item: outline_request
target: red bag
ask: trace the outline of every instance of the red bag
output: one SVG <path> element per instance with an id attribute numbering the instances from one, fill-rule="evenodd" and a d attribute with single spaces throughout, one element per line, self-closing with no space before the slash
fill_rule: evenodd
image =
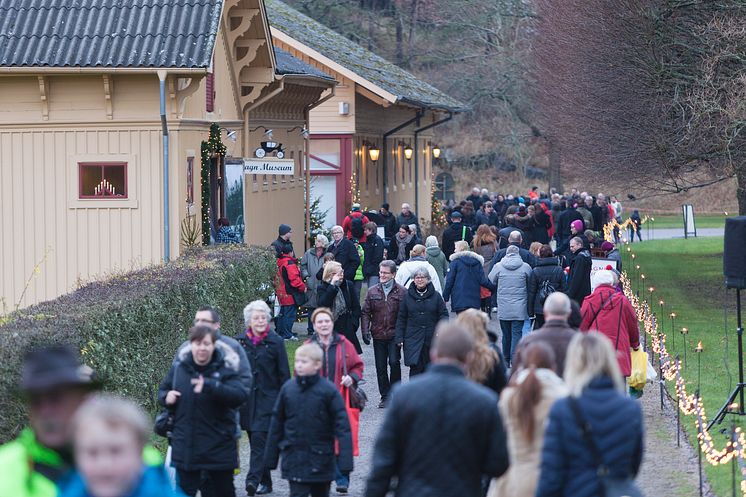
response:
<path id="1" fill-rule="evenodd" d="M 483 286 L 480 286 L 480 298 L 483 299 L 490 297 L 492 293 L 489 289 Z"/>
<path id="2" fill-rule="evenodd" d="M 345 406 L 350 424 L 352 440 L 353 456 L 359 456 L 359 426 L 360 410 L 350 406 L 349 394 L 349 390 L 347 387 L 343 387 L 344 393 L 343 397 L 345 402 Z M 335 454 L 339 456 L 339 445 L 338 440 L 335 440 Z"/>

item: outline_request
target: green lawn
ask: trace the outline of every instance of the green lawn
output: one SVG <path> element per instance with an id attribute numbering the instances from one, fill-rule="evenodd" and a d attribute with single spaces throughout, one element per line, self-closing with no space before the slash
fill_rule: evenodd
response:
<path id="1" fill-rule="evenodd" d="M 686 348 L 688 364 L 684 372 L 688 393 L 693 393 L 697 387 L 697 357 L 694 351 L 698 341 L 702 341 L 704 348 L 701 358 L 701 393 L 708 418 L 712 418 L 724 402 L 738 380 L 737 343 L 735 312 L 735 291 L 724 289 L 722 265 L 723 239 L 719 237 L 650 241 L 632 246 L 646 283 L 644 288 L 654 287 L 653 308 L 664 316 L 661 323 L 667 336 L 668 352 L 684 355 L 684 338 L 680 331 L 685 326 L 689 331 Z M 731 495 L 731 466 L 714 466 L 704 463 L 707 475 L 717 496 Z M 696 436 L 693 417 L 682 417 L 682 422 L 692 441 Z M 629 272 L 633 287 L 637 288 L 636 278 L 629 260 L 629 253 L 625 250 L 624 266 Z M 718 449 L 725 447 L 726 436 L 713 429 L 711 433 Z M 644 394 L 658 396 L 657 388 L 648 384 Z M 672 332 L 671 311 L 677 314 Z M 663 300 L 664 304 L 660 313 L 659 300 Z M 669 383 L 669 392 L 674 392 L 673 385 Z M 729 421 L 718 428 L 728 427 Z"/>
<path id="2" fill-rule="evenodd" d="M 680 212 L 679 214 L 653 214 L 649 221 L 651 228 L 678 228 L 683 229 L 683 216 Z M 724 213 L 720 214 L 707 214 L 697 215 L 695 211 L 695 226 L 697 229 L 704 228 L 722 228 L 725 224 L 726 215 Z M 737 213 L 727 213 L 731 216 Z M 646 225 L 644 229 L 648 227 Z"/>

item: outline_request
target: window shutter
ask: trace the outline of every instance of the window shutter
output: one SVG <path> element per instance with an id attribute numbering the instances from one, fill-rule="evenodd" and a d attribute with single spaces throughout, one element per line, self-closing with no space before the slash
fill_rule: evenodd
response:
<path id="1" fill-rule="evenodd" d="M 206 112 L 213 112 L 214 110 L 215 91 L 214 76 L 214 72 L 212 73 L 208 73 L 206 80 Z"/>

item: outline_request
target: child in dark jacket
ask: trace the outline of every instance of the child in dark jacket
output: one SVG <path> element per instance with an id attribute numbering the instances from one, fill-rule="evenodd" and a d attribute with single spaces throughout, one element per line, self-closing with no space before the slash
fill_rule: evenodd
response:
<path id="1" fill-rule="evenodd" d="M 322 364 L 323 352 L 317 344 L 309 343 L 298 348 L 295 355 L 295 377 L 283 385 L 274 408 L 264 461 L 269 469 L 276 469 L 280 454 L 282 458 L 282 478 L 289 480 L 291 497 L 325 497 L 329 495 L 330 485 L 335 476 L 335 437 L 339 443 L 338 465 L 342 472 L 351 473 L 353 466 L 351 430 L 343 399 L 336 387 L 318 374 Z"/>

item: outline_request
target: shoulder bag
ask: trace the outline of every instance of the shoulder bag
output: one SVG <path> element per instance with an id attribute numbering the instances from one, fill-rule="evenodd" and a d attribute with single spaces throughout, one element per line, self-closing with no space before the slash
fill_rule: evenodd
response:
<path id="1" fill-rule="evenodd" d="M 287 267 L 282 267 L 282 275 L 285 286 L 287 292 L 293 299 L 296 306 L 302 306 L 306 304 L 308 300 L 307 296 L 305 292 L 301 292 L 291 285 L 289 277 L 287 271 Z"/>
<path id="2" fill-rule="evenodd" d="M 358 382 L 353 382 L 352 386 L 347 388 L 349 395 L 349 399 L 350 407 L 357 409 L 362 412 L 366 406 L 368 398 L 366 393 L 359 385 L 362 381 Z M 343 373 L 344 377 L 348 375 L 346 360 L 346 346 L 343 342 L 342 353 Z"/>
<path id="3" fill-rule="evenodd" d="M 581 430 L 584 441 L 589 449 L 591 458 L 598 463 L 597 472 L 601 487 L 601 493 L 600 497 L 644 497 L 642 493 L 632 478 L 628 476 L 623 478 L 610 476 L 609 471 L 609 467 L 603 461 L 602 456 L 598 447 L 593 439 L 592 429 L 590 424 L 584 417 L 580 409 L 577 399 L 573 397 L 568 397 L 569 405 L 574 414 L 575 420 Z"/>
<path id="4" fill-rule="evenodd" d="M 170 438 L 174 428 L 175 420 L 175 406 L 166 406 L 156 416 L 154 424 L 154 431 L 157 435 L 171 439 Z M 174 375 L 172 379 L 172 386 L 171 390 L 175 390 L 176 377 L 178 370 L 178 364 L 174 369 Z"/>

